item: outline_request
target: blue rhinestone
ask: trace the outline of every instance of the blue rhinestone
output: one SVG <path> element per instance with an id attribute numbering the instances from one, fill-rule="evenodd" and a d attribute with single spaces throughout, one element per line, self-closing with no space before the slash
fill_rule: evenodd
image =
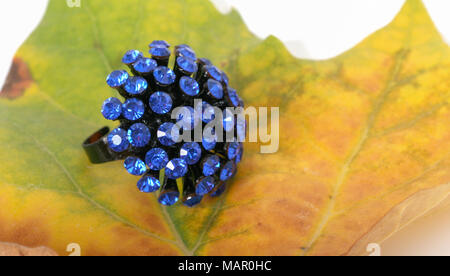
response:
<path id="1" fill-rule="evenodd" d="M 205 149 L 206 150 L 212 150 L 214 149 L 216 145 L 216 141 L 214 140 L 210 140 L 203 138 L 202 141 L 202 145 Z"/>
<path id="2" fill-rule="evenodd" d="M 169 160 L 168 154 L 163 149 L 159 148 L 154 148 L 147 152 L 147 153 L 145 157 L 145 161 L 151 170 L 159 171 L 165 167 Z"/>
<path id="3" fill-rule="evenodd" d="M 203 197 L 204 196 L 193 195 L 186 197 L 186 198 L 183 203 L 184 205 L 189 207 L 193 207 L 197 205 L 202 201 Z"/>
<path id="4" fill-rule="evenodd" d="M 186 76 L 182 76 L 179 83 L 180 85 L 180 89 L 186 94 L 190 96 L 195 96 L 199 94 L 200 90 L 199 85 L 196 80 L 192 79 L 193 78 Z"/>
<path id="5" fill-rule="evenodd" d="M 206 71 L 209 75 L 211 77 L 216 80 L 220 82 L 222 81 L 222 74 L 220 70 L 216 67 L 212 65 L 208 65 L 204 67 Z"/>
<path id="6" fill-rule="evenodd" d="M 158 199 L 158 202 L 163 205 L 169 206 L 173 205 L 178 201 L 179 197 L 179 192 L 175 191 L 167 191 L 169 192 L 165 192 L 161 193 Z"/>
<path id="7" fill-rule="evenodd" d="M 180 158 L 176 158 L 168 162 L 165 168 L 165 173 L 168 178 L 173 179 L 177 179 L 184 176 L 188 171 L 188 165 L 185 160 L 184 160 Z"/>
<path id="8" fill-rule="evenodd" d="M 238 155 L 236 157 L 235 162 L 236 164 L 241 162 L 242 160 L 243 155 L 244 151 L 242 144 L 241 143 Z"/>
<path id="9" fill-rule="evenodd" d="M 214 106 L 211 105 L 206 102 L 203 102 L 202 106 L 203 108 L 203 114 L 202 118 L 203 122 L 208 123 L 213 120 L 215 119 L 215 110 Z"/>
<path id="10" fill-rule="evenodd" d="M 185 72 L 189 74 L 191 74 L 197 71 L 198 67 L 196 63 L 192 60 L 188 58 L 180 56 L 180 57 L 177 58 L 177 65 Z"/>
<path id="11" fill-rule="evenodd" d="M 148 73 L 152 71 L 157 67 L 157 63 L 155 60 L 148 58 L 141 58 L 133 64 L 133 68 L 138 72 L 143 74 Z"/>
<path id="12" fill-rule="evenodd" d="M 233 159 L 237 156 L 238 156 L 240 149 L 240 143 L 234 142 L 232 142 L 227 145 L 227 153 L 228 159 L 232 160 Z"/>
<path id="13" fill-rule="evenodd" d="M 109 120 L 116 120 L 121 115 L 122 109 L 122 104 L 119 99 L 112 97 L 104 101 L 103 105 L 102 106 L 101 112 L 104 117 L 105 118 Z"/>
<path id="14" fill-rule="evenodd" d="M 199 63 L 200 63 L 207 66 L 213 65 L 211 61 L 209 59 L 205 58 L 201 58 L 199 59 Z"/>
<path id="15" fill-rule="evenodd" d="M 173 105 L 172 99 L 169 94 L 168 94 L 164 92 L 155 92 L 150 96 L 149 100 L 149 104 L 152 111 L 158 114 L 165 114 L 169 112 L 172 108 L 172 103 Z"/>
<path id="16" fill-rule="evenodd" d="M 236 129 L 238 141 L 241 142 L 245 141 L 247 129 L 247 124 L 245 119 L 241 119 L 238 117 L 236 124 Z"/>
<path id="17" fill-rule="evenodd" d="M 235 120 L 233 112 L 228 109 L 225 109 L 223 112 L 223 126 L 224 130 L 228 132 L 234 130 Z"/>
<path id="18" fill-rule="evenodd" d="M 123 63 L 128 65 L 133 63 L 137 61 L 139 59 L 143 57 L 143 55 L 140 51 L 136 50 L 131 50 L 127 52 L 126 52 L 122 59 L 122 61 Z"/>
<path id="19" fill-rule="evenodd" d="M 138 76 L 135 76 L 128 79 L 124 86 L 124 88 L 129 94 L 136 95 L 143 93 L 148 87 L 148 85 L 147 81 L 143 78 Z"/>
<path id="20" fill-rule="evenodd" d="M 169 85 L 174 83 L 176 78 L 176 76 L 174 72 L 169 68 L 165 66 L 159 66 L 153 71 L 153 75 L 156 81 L 161 84 L 164 85 Z"/>
<path id="21" fill-rule="evenodd" d="M 201 178 L 198 182 L 196 186 L 196 194 L 202 196 L 208 193 L 213 190 L 215 186 L 215 182 L 214 178 L 210 176 L 206 176 L 206 177 Z"/>
<path id="22" fill-rule="evenodd" d="M 213 192 L 209 195 L 212 197 L 216 197 L 221 195 L 226 189 L 226 184 L 222 182 L 218 188 Z"/>
<path id="23" fill-rule="evenodd" d="M 151 137 L 151 135 L 150 131 L 146 125 L 142 123 L 137 123 L 132 125 L 129 129 L 127 133 L 127 136 L 128 140 L 132 146 L 137 147 L 143 147 L 147 145 L 150 141 Z"/>
<path id="24" fill-rule="evenodd" d="M 166 47 L 154 47 L 150 49 L 149 52 L 152 56 L 152 57 L 163 58 L 169 57 L 171 53 L 170 49 L 169 49 Z"/>
<path id="25" fill-rule="evenodd" d="M 203 174 L 206 176 L 210 176 L 216 173 L 220 167 L 220 160 L 218 156 L 214 155 L 211 155 L 204 159 L 203 164 Z"/>
<path id="26" fill-rule="evenodd" d="M 222 99 L 223 97 L 223 88 L 221 83 L 213 79 L 208 79 L 207 84 L 208 90 L 212 96 L 216 99 Z"/>
<path id="27" fill-rule="evenodd" d="M 228 95 L 229 103 L 234 107 L 239 107 L 240 103 L 240 99 L 238 95 L 237 94 L 236 90 L 231 88 L 228 88 L 227 95 Z"/>
<path id="28" fill-rule="evenodd" d="M 220 179 L 221 181 L 225 181 L 231 178 L 234 174 L 236 170 L 236 166 L 234 162 L 232 161 L 228 161 L 224 166 L 221 171 L 220 174 Z"/>
<path id="29" fill-rule="evenodd" d="M 126 150 L 129 146 L 129 143 L 127 139 L 127 132 L 124 130 L 120 128 L 116 128 L 109 134 L 107 138 L 108 142 L 108 145 L 111 149 L 112 150 L 116 152 L 122 152 Z"/>
<path id="30" fill-rule="evenodd" d="M 177 47 L 176 54 L 179 56 L 185 57 L 193 61 L 195 61 L 197 58 L 195 52 L 187 45 L 180 45 Z"/>
<path id="31" fill-rule="evenodd" d="M 158 139 L 162 145 L 167 146 L 171 146 L 178 142 L 179 136 L 180 136 L 178 127 L 172 123 L 163 123 L 159 128 L 157 132 L 157 135 Z"/>
<path id="32" fill-rule="evenodd" d="M 124 164 L 125 169 L 131 174 L 134 175 L 143 175 L 146 171 L 146 167 L 144 162 L 140 159 L 136 157 L 130 156 L 125 159 Z"/>
<path id="33" fill-rule="evenodd" d="M 180 157 L 185 160 L 188 164 L 189 165 L 193 165 L 197 163 L 200 160 L 202 152 L 201 148 L 199 144 L 195 142 L 188 142 L 183 145 L 180 150 Z"/>
<path id="34" fill-rule="evenodd" d="M 110 87 L 115 88 L 122 86 L 124 84 L 125 84 L 129 77 L 129 75 L 126 71 L 122 70 L 116 70 L 109 74 L 107 78 L 107 83 Z"/>
<path id="35" fill-rule="evenodd" d="M 227 85 L 229 85 L 229 79 L 226 73 L 222 72 L 222 78 L 223 82 Z"/>
<path id="36" fill-rule="evenodd" d="M 202 144 L 205 150 L 212 150 L 215 148 L 217 139 L 215 132 L 213 128 L 209 126 L 206 126 L 204 129 L 203 133 Z"/>
<path id="37" fill-rule="evenodd" d="M 191 50 L 191 47 L 189 45 L 185 44 L 179 44 L 181 45 L 176 45 L 175 48 L 177 49 L 186 48 L 190 48 Z"/>
<path id="38" fill-rule="evenodd" d="M 135 98 L 131 98 L 131 99 L 126 100 L 122 107 L 123 112 L 123 116 L 127 119 L 132 121 L 140 119 L 143 115 L 145 111 L 145 108 L 143 102 Z"/>
<path id="39" fill-rule="evenodd" d="M 146 193 L 151 193 L 156 191 L 159 190 L 160 186 L 160 181 L 154 177 L 149 175 L 145 175 L 138 181 L 137 186 L 140 191 Z"/>
<path id="40" fill-rule="evenodd" d="M 193 108 L 189 106 L 185 106 L 177 109 L 176 117 L 177 119 L 177 124 L 185 130 L 191 130 L 195 128 L 199 123 L 200 121 L 200 117 L 196 115 L 196 114 Z"/>
<path id="41" fill-rule="evenodd" d="M 150 49 L 151 48 L 156 47 L 164 47 L 169 48 L 170 46 L 171 45 L 167 42 L 163 40 L 155 40 L 153 41 L 149 44 Z"/>

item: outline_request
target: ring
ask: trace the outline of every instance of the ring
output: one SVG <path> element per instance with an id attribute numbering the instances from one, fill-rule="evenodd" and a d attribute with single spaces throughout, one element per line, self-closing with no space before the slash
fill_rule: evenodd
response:
<path id="1" fill-rule="evenodd" d="M 207 58 L 198 58 L 192 48 L 183 44 L 174 47 L 173 69 L 169 68 L 171 53 L 170 45 L 164 40 L 156 40 L 149 44 L 151 59 L 138 50 L 130 50 L 123 55 L 122 62 L 130 68 L 131 74 L 124 70 L 117 70 L 108 75 L 106 82 L 124 98 L 123 102 L 115 97 L 107 98 L 102 105 L 101 112 L 105 119 L 119 122 L 119 126 L 111 131 L 108 127 L 104 127 L 92 134 L 83 142 L 82 146 L 90 161 L 95 164 L 119 160 L 124 160 L 124 166 L 128 173 L 141 177 L 137 182 L 138 190 L 147 194 L 159 191 L 158 200 L 160 204 L 171 206 L 178 202 L 182 189 L 182 203 L 189 207 L 197 206 L 206 195 L 214 197 L 221 195 L 237 171 L 237 164 L 241 161 L 243 154 L 243 142 L 247 129 L 245 118 L 240 117 L 245 103 L 230 86 L 228 76 L 216 67 Z"/>

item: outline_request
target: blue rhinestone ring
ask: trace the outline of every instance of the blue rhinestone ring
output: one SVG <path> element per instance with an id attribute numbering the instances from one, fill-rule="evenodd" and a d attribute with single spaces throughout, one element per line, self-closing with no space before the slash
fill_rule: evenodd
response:
<path id="1" fill-rule="evenodd" d="M 122 160 L 125 169 L 129 174 L 140 177 L 136 180 L 138 191 L 145 193 L 158 193 L 158 203 L 169 206 L 181 201 L 185 206 L 192 207 L 198 205 L 205 196 L 217 197 L 222 194 L 237 171 L 237 166 L 243 155 L 243 145 L 240 141 L 246 136 L 247 122 L 238 120 L 238 114 L 229 109 L 245 106 L 235 90 L 230 87 L 227 75 L 205 58 L 198 58 L 194 50 L 185 44 L 176 46 L 171 50 L 170 44 L 162 40 L 155 40 L 149 44 L 149 54 L 147 58 L 140 50 L 129 50 L 122 56 L 122 61 L 130 70 L 117 70 L 108 75 L 106 81 L 107 85 L 116 90 L 123 98 L 112 97 L 105 100 L 101 106 L 101 113 L 105 119 L 118 122 L 118 126 L 112 131 L 106 126 L 93 134 L 83 143 L 83 147 L 90 161 L 95 164 L 118 160 Z M 217 129 L 209 123 L 216 119 L 221 119 L 221 129 Z M 200 127 L 202 135 L 198 142 L 193 130 Z M 219 140 L 218 133 L 225 135 Z"/>

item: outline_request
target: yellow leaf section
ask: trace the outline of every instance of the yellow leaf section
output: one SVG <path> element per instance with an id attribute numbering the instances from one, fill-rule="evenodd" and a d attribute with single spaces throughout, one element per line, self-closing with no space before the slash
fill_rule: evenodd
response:
<path id="1" fill-rule="evenodd" d="M 230 190 L 223 209 L 218 215 L 206 238 L 209 242 L 199 249 L 200 254 L 211 255 L 241 254 L 248 255 L 323 255 L 364 254 L 365 243 L 378 242 L 409 221 L 398 214 L 398 210 L 408 209 L 408 217 L 425 212 L 445 198 L 450 191 L 450 70 L 450 49 L 441 39 L 421 2 L 412 0 L 406 3 L 397 17 L 386 27 L 367 38 L 353 49 L 331 60 L 316 62 L 300 61 L 295 70 L 301 83 L 285 80 L 284 87 L 293 87 L 294 93 L 273 91 L 277 86 L 277 78 L 286 77 L 275 57 L 268 54 L 273 60 L 271 72 L 265 72 L 260 49 L 282 47 L 274 38 L 269 38 L 250 55 L 240 57 L 237 63 L 254 64 L 260 69 L 253 73 L 238 66 L 243 76 L 253 81 L 241 89 L 245 98 L 253 99 L 253 95 L 263 95 L 265 104 L 279 103 L 286 96 L 288 105 L 281 108 L 280 133 L 280 151 L 272 155 L 259 155 L 255 150 L 246 154 L 242 172 Z M 427 190 L 429 196 L 420 196 L 422 190 Z"/>

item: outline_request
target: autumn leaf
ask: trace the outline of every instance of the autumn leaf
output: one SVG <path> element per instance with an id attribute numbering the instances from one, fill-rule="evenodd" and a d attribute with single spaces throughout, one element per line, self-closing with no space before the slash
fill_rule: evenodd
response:
<path id="1" fill-rule="evenodd" d="M 381 241 L 414 219 L 446 200 L 450 190 L 450 49 L 441 39 L 421 2 L 417 0 L 409 0 L 392 23 L 367 38 L 348 52 L 327 61 L 298 60 L 289 54 L 282 43 L 272 36 L 261 42 L 249 32 L 236 12 L 225 15 L 219 14 L 207 0 L 174 1 L 82 1 L 82 8 L 68 8 L 64 2 L 52 0 L 43 21 L 16 54 L 16 70 L 1 93 L 0 106 L 0 241 L 32 246 L 46 246 L 65 256 L 68 243 L 79 243 L 82 255 L 321 255 L 366 254 L 366 244 Z M 121 68 L 120 57 L 129 48 L 143 49 L 152 39 L 165 39 L 174 44 L 187 42 L 201 55 L 209 58 L 230 74 L 231 86 L 236 87 L 249 106 L 280 106 L 280 150 L 272 155 L 259 154 L 259 144 L 247 143 L 245 155 L 236 179 L 221 198 L 204 200 L 199 207 L 190 209 L 183 206 L 163 207 L 157 203 L 156 196 L 139 193 L 135 187 L 136 179 L 125 172 L 120 162 L 97 165 L 90 165 L 80 146 L 85 137 L 106 123 L 99 114 L 99 108 L 104 99 L 115 93 L 105 85 L 105 76 L 114 69 Z"/>

